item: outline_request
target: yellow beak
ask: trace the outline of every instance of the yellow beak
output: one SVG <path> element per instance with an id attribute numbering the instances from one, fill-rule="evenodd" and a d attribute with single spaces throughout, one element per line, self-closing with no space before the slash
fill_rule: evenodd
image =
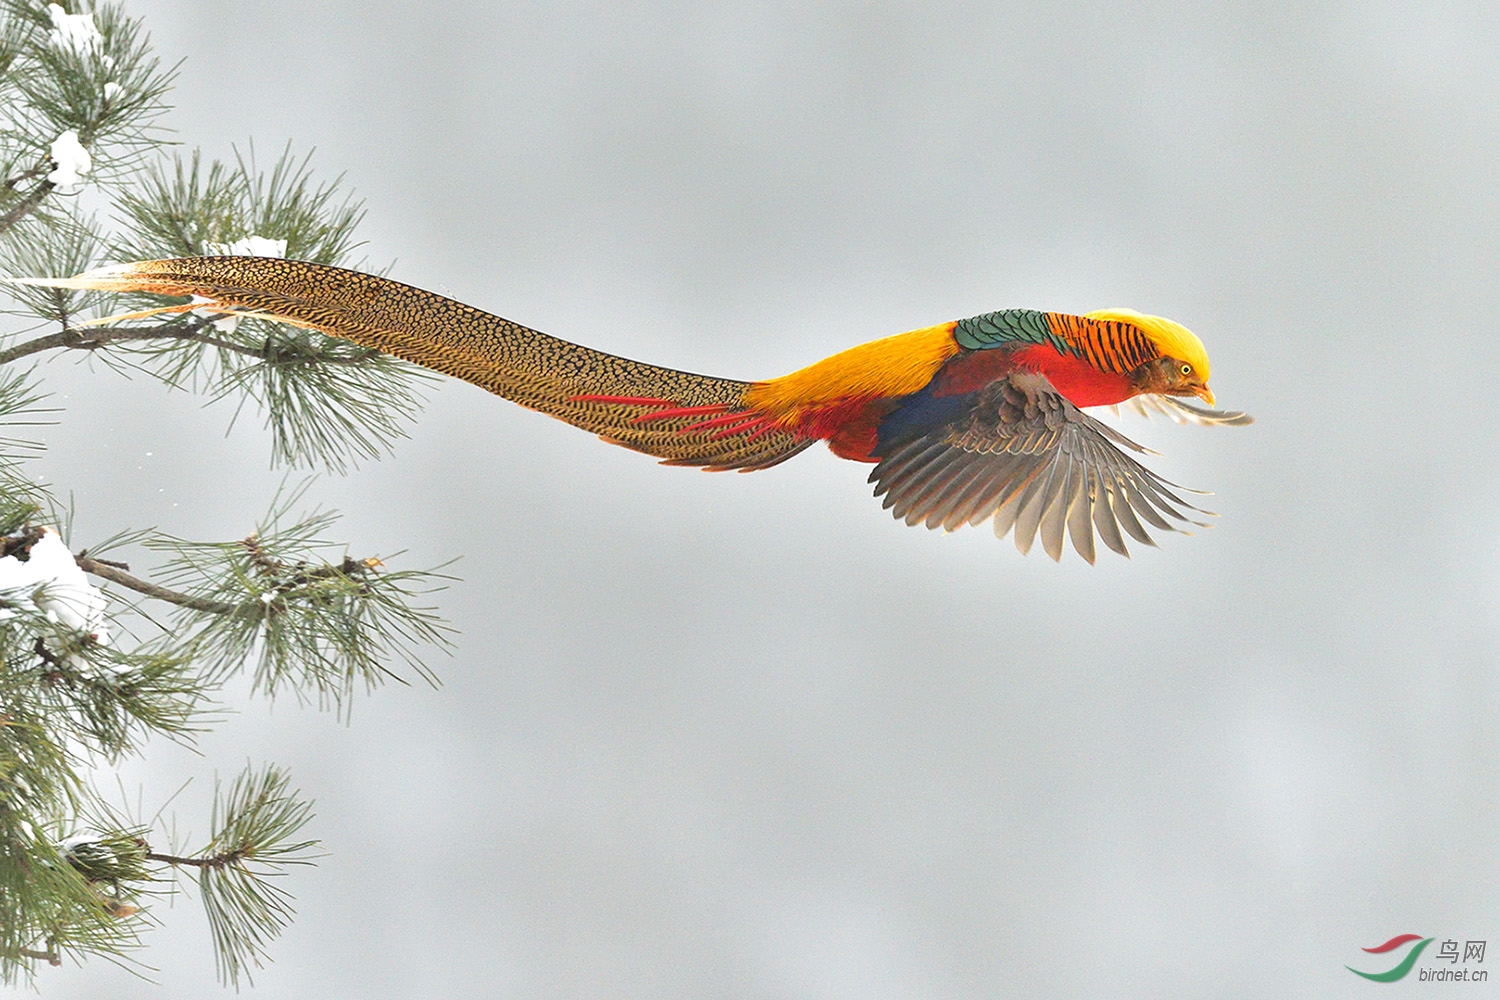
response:
<path id="1" fill-rule="evenodd" d="M 1215 406 L 1215 398 L 1213 393 L 1206 383 L 1199 386 L 1194 387 L 1194 393 L 1211 407 Z"/>

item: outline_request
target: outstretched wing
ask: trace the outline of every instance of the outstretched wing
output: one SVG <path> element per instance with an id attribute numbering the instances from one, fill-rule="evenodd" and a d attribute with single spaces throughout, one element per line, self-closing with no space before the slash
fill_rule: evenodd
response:
<path id="1" fill-rule="evenodd" d="M 890 443 L 870 476 L 877 496 L 885 495 L 884 506 L 908 523 L 947 530 L 992 519 L 997 538 L 1013 530 L 1017 547 L 1025 554 L 1039 533 L 1045 552 L 1060 560 L 1065 533 L 1083 558 L 1093 563 L 1095 531 L 1108 548 L 1128 556 L 1122 531 L 1143 544 L 1155 545 L 1143 522 L 1162 531 L 1182 530 L 1185 524 L 1207 525 L 1192 514 L 1211 514 L 1184 501 L 1171 485 L 1124 453 L 1148 451 L 1075 407 L 1039 373 L 1017 370 L 1002 376 L 974 394 L 963 414 L 929 431 Z"/>

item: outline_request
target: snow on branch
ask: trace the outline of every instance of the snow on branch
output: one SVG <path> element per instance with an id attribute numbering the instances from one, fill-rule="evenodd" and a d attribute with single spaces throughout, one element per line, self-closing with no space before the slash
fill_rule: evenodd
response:
<path id="1" fill-rule="evenodd" d="M 15 548 L 26 555 L 24 561 L 17 553 L 0 558 L 0 595 L 12 607 L 30 605 L 51 621 L 69 628 L 92 634 L 99 643 L 109 642 L 104 620 L 106 599 L 102 592 L 91 584 L 56 531 L 42 527 L 38 539 L 31 544 L 27 554 L 23 545 Z M 0 608 L 0 621 L 17 616 L 17 611 Z M 8 537 L 13 540 L 25 537 L 19 534 Z"/>

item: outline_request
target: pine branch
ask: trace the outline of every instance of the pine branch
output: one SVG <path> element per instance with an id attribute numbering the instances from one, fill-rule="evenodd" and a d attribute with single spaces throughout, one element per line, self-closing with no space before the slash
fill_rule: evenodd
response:
<path id="1" fill-rule="evenodd" d="M 0 365 L 52 349 L 98 350 L 113 344 L 135 343 L 160 340 L 188 342 L 219 349 L 264 362 L 289 363 L 297 359 L 285 348 L 268 345 L 257 347 L 205 332 L 215 323 L 215 316 L 192 316 L 187 319 L 148 327 L 101 327 L 71 328 L 27 341 L 0 352 Z M 319 363 L 337 366 L 356 366 L 379 355 L 378 351 L 362 348 L 357 352 L 343 356 L 322 352 L 312 355 Z"/>
<path id="2" fill-rule="evenodd" d="M 451 628 L 417 600 L 448 579 L 435 571 L 390 571 L 377 559 L 356 559 L 322 538 L 334 515 L 286 516 L 306 487 L 281 493 L 255 533 L 239 540 L 206 545 L 149 533 L 117 536 L 72 557 L 78 570 L 115 586 L 105 596 L 72 569 L 16 574 L 0 599 L 0 982 L 28 981 L 36 964 L 100 956 L 124 962 L 144 924 L 131 901 L 169 871 L 197 881 L 212 929 L 221 978 L 235 985 L 264 960 L 269 944 L 292 917 L 291 896 L 272 881 L 291 865 L 311 863 L 318 843 L 300 837 L 312 811 L 274 767 L 242 774 L 214 805 L 214 838 L 200 853 L 150 850 L 146 827 L 104 807 L 84 770 L 140 750 L 152 734 L 181 739 L 199 730 L 200 707 L 226 675 L 250 665 L 258 693 L 287 690 L 346 711 L 358 683 L 373 687 L 405 667 L 436 684 L 417 653 L 448 646 Z M 268 171 L 259 169 L 253 145 L 231 163 L 204 166 L 198 154 L 143 163 L 167 145 L 156 125 L 175 69 L 162 70 L 139 25 L 114 4 L 85 0 L 0 0 L 0 274 L 68 275 L 114 260 L 193 255 L 254 236 L 280 242 L 296 258 L 348 266 L 363 209 L 286 148 Z M 100 329 L 80 323 L 110 300 L 100 292 L 19 287 L 7 289 L 9 312 L 42 320 L 44 327 L 6 333 L 0 367 L 60 350 L 94 350 L 107 366 L 144 371 L 173 386 L 255 402 L 267 417 L 276 461 L 343 466 L 388 449 L 420 406 L 420 371 L 366 348 L 266 319 L 193 312 Z M 20 461 L 40 444 L 0 437 L 0 560 L 13 575 L 38 540 L 26 525 L 65 524 L 69 516 Z M 0 428 L 37 422 L 33 373 L 0 368 Z M 171 553 L 160 583 L 144 579 L 102 553 L 128 540 Z M 68 194 L 82 183 L 113 201 L 104 222 L 84 215 Z M 90 156 L 67 163 L 56 140 L 70 130 Z M 123 599 L 132 613 L 123 626 L 98 604 Z M 172 622 L 158 622 L 148 614 L 154 600 L 171 606 Z M 158 297 L 124 298 L 125 311 L 161 304 Z M 57 602 L 61 591 L 81 595 L 83 614 Z M 138 642 L 133 629 L 161 629 Z"/>
<path id="3" fill-rule="evenodd" d="M 51 181 L 43 180 L 0 217 L 0 234 L 4 233 L 36 210 L 56 187 Z M 7 182 L 6 187 L 12 187 L 11 182 Z"/>
<path id="4" fill-rule="evenodd" d="M 324 558 L 334 545 L 318 537 L 337 520 L 332 512 L 314 512 L 293 521 L 289 514 L 311 482 L 280 494 L 254 534 L 234 542 L 196 543 L 155 535 L 144 544 L 174 553 L 162 578 L 173 588 L 193 598 L 233 606 L 238 612 L 207 619 L 179 614 L 178 633 L 188 636 L 207 676 L 219 680 L 255 661 L 255 691 L 273 696 L 287 686 L 300 697 L 311 691 L 321 704 L 347 711 L 357 682 L 372 690 L 384 679 L 399 679 L 390 661 L 402 662 L 431 684 L 437 679 L 415 654 L 418 647 L 447 648 L 450 628 L 415 599 L 440 587 L 447 577 L 436 571 L 388 571 L 380 559 Z"/>
<path id="5" fill-rule="evenodd" d="M 176 859 L 197 868 L 199 888 L 216 947 L 220 977 L 228 985 L 238 985 L 241 978 L 250 983 L 249 966 L 261 966 L 267 945 L 289 923 L 294 913 L 289 893 L 267 880 L 285 873 L 287 866 L 311 864 L 321 852 L 318 840 L 296 839 L 312 817 L 312 805 L 291 788 L 288 776 L 273 765 L 257 773 L 248 767 L 234 782 L 227 795 L 216 799 L 214 807 L 214 836 L 208 849 L 196 859 Z"/>
<path id="6" fill-rule="evenodd" d="M 208 857 L 190 857 L 147 851 L 144 857 L 148 860 L 168 864 L 175 867 L 214 868 L 238 862 L 244 857 L 240 851 L 231 851 Z"/>
<path id="7" fill-rule="evenodd" d="M 4 364 L 48 350 L 64 347 L 74 346 L 80 338 L 76 331 L 64 330 L 59 332 L 34 339 L 0 352 L 0 364 Z"/>
<path id="8" fill-rule="evenodd" d="M 219 615 L 233 615 L 242 613 L 243 606 L 221 601 L 208 600 L 181 593 L 149 582 L 136 577 L 127 572 L 128 566 L 95 559 L 80 553 L 75 559 L 77 566 L 85 572 L 125 587 L 145 596 L 164 601 L 187 609 Z"/>

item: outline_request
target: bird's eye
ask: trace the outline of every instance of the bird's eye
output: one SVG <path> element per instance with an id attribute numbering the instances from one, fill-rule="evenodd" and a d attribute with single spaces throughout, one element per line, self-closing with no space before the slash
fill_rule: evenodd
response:
<path id="1" fill-rule="evenodd" d="M 1183 364 L 1180 369 L 1181 374 L 1184 376 L 1190 376 L 1193 370 L 1190 364 Z"/>

